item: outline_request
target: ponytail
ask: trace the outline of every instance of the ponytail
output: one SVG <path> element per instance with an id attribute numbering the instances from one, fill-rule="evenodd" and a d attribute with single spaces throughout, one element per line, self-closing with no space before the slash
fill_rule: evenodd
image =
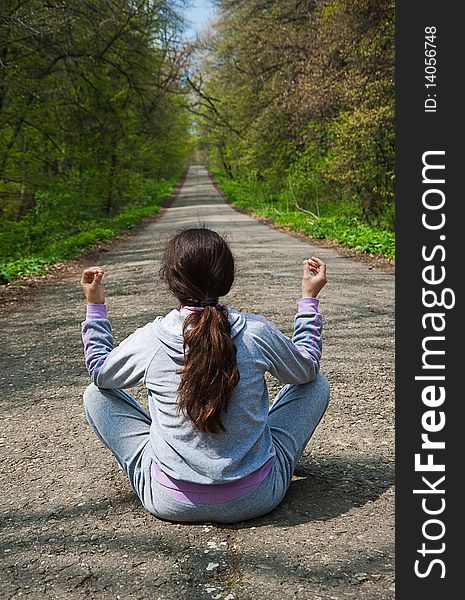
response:
<path id="1" fill-rule="evenodd" d="M 179 372 L 181 379 L 178 391 L 178 408 L 194 425 L 200 432 L 209 433 L 227 432 L 221 418 L 227 409 L 233 390 L 240 380 L 236 359 L 236 349 L 231 338 L 231 329 L 226 308 L 218 304 L 218 299 L 228 294 L 233 283 L 235 270 L 234 259 L 226 240 L 216 232 L 205 228 L 193 228 L 180 231 L 170 239 L 164 251 L 160 273 L 181 306 L 192 308 L 192 314 L 186 317 L 183 327 L 184 347 L 184 365 Z"/>
<path id="2" fill-rule="evenodd" d="M 178 409 L 191 420 L 196 428 L 205 433 L 227 432 L 222 420 L 222 413 L 227 411 L 227 406 L 233 391 L 240 379 L 236 361 L 236 348 L 231 338 L 231 326 L 229 322 L 226 308 L 219 305 L 215 306 L 207 305 L 200 311 L 194 312 L 186 318 L 183 327 L 185 363 L 179 372 L 181 380 L 178 390 Z"/>

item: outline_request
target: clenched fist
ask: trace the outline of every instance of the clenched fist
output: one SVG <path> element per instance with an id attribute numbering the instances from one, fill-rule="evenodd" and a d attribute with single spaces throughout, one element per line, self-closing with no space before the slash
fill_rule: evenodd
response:
<path id="1" fill-rule="evenodd" d="M 85 269 L 82 274 L 80 283 L 89 304 L 105 304 L 105 293 L 102 284 L 102 279 L 104 275 L 104 270 L 100 267 L 90 267 L 92 268 Z"/>
<path id="2" fill-rule="evenodd" d="M 318 294 L 327 283 L 326 274 L 326 264 L 320 259 L 312 256 L 311 258 L 303 261 L 302 297 L 316 298 Z"/>

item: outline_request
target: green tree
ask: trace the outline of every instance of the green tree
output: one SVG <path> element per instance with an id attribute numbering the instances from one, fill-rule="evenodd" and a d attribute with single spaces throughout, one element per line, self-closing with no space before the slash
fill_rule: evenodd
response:
<path id="1" fill-rule="evenodd" d="M 394 42 L 394 0 L 315 0 L 308 2 L 297 0 L 219 0 L 219 17 L 208 36 L 199 42 L 198 51 L 202 58 L 201 66 L 190 74 L 189 82 L 196 95 L 191 110 L 198 115 L 199 138 L 208 144 L 210 165 L 237 179 L 256 179 L 266 181 L 271 192 L 287 194 L 300 207 L 307 209 L 322 201 L 353 203 L 367 222 L 392 227 L 394 144 L 394 92 L 393 88 Z"/>
<path id="2" fill-rule="evenodd" d="M 181 98 L 188 92 L 182 78 L 188 58 L 181 39 L 183 23 L 179 13 L 182 3 L 168 0 L 68 0 L 5 0 L 0 6 L 0 252 L 6 258 L 38 250 L 41 246 L 88 228 L 90 223 L 118 214 L 125 206 L 146 202 L 150 196 L 151 183 L 177 177 L 185 167 L 190 147 L 190 117 Z"/>

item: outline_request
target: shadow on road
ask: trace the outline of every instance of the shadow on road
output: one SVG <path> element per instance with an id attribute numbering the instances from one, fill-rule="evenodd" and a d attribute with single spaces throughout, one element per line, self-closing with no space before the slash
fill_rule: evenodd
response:
<path id="1" fill-rule="evenodd" d="M 272 512 L 262 517 L 234 524 L 214 524 L 227 529 L 234 529 L 274 525 L 286 527 L 314 521 L 334 518 L 352 509 L 374 501 L 393 485 L 395 465 L 367 458 L 362 464 L 359 459 L 353 461 L 345 459 L 311 459 L 307 457 L 302 460 L 295 473 L 295 477 L 282 503 Z M 135 494 L 129 493 L 115 498 L 83 503 L 71 508 L 49 507 L 44 510 L 6 513 L 0 520 L 0 528 L 8 528 L 20 530 L 21 527 L 31 523 L 39 527 L 41 523 L 65 521 L 88 516 L 93 517 L 102 512 L 116 509 L 122 512 L 133 509 L 139 505 L 139 501 Z"/>
<path id="2" fill-rule="evenodd" d="M 235 529 L 273 525 L 277 527 L 287 527 L 315 521 L 332 519 L 355 508 L 374 501 L 394 484 L 394 465 L 386 462 L 368 458 L 361 462 L 360 458 L 349 460 L 345 458 L 320 459 L 316 460 L 307 457 L 302 459 L 296 470 L 294 479 L 283 501 L 274 511 L 260 518 L 222 527 Z"/>
<path id="3" fill-rule="evenodd" d="M 144 588 L 148 590 L 177 588 L 177 598 L 193 600 L 204 598 L 200 589 L 194 593 L 190 585 L 205 569 L 204 562 L 212 559 L 205 555 L 205 524 L 174 524 L 159 520 L 146 513 L 133 492 L 112 489 L 110 496 L 68 508 L 53 506 L 36 510 L 10 511 L 0 521 L 4 534 L 0 552 L 3 557 L 3 575 L 6 582 L 14 577 L 15 585 L 31 585 L 34 581 L 47 575 L 56 592 L 66 594 L 73 590 L 105 590 L 116 595 L 122 588 L 132 584 L 134 573 L 141 565 L 153 565 L 151 569 L 143 574 Z M 390 569 L 386 564 L 387 549 L 366 548 L 359 556 L 347 556 L 343 562 L 323 561 L 319 558 L 319 543 L 316 539 L 317 554 L 311 562 L 296 564 L 289 572 L 289 561 L 294 554 L 298 563 L 300 528 L 290 528 L 313 521 L 327 521 L 376 499 L 391 486 L 394 474 L 393 465 L 373 459 L 358 460 L 315 458 L 306 456 L 302 460 L 286 497 L 277 509 L 261 518 L 235 524 L 213 524 L 214 530 L 221 531 L 226 538 L 234 539 L 234 531 L 264 527 L 263 540 L 281 540 L 275 529 L 285 528 L 284 537 L 294 540 L 285 557 L 271 546 L 248 546 L 258 533 L 251 532 L 252 538 L 236 546 L 242 567 L 227 565 L 224 576 L 246 576 L 249 571 L 262 572 L 279 584 L 285 581 L 293 586 L 303 581 L 321 581 L 329 588 L 360 585 L 360 571 L 366 579 L 387 577 Z M 181 590 L 171 570 L 155 567 L 181 560 L 187 590 Z M 115 572 L 109 565 L 120 563 L 122 552 L 126 552 L 132 569 Z M 78 557 L 84 548 L 94 556 L 92 568 L 83 565 Z M 54 556 L 56 564 L 45 569 L 43 562 L 36 560 L 39 549 L 43 555 Z M 18 567 L 18 561 L 24 561 L 24 568 Z M 35 561 L 27 567 L 29 557 Z M 121 524 L 112 528 L 112 523 Z"/>

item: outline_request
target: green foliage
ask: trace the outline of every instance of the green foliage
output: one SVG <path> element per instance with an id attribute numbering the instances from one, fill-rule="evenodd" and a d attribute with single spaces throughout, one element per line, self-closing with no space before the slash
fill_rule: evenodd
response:
<path id="1" fill-rule="evenodd" d="M 185 58 L 180 51 L 182 20 L 177 11 L 182 4 L 174 0 L 135 3 L 128 0 L 107 0 L 103 2 L 29 0 L 25 2 L 2 2 L 0 6 L 0 258 L 4 282 L 18 275 L 40 272 L 46 265 L 71 256 L 134 225 L 144 216 L 158 210 L 159 203 L 186 167 L 191 145 L 191 117 L 185 107 L 186 88 L 183 81 Z"/>
<path id="2" fill-rule="evenodd" d="M 296 210 L 294 205 L 290 204 L 287 194 L 277 194 L 272 192 L 267 184 L 255 180 L 239 181 L 226 178 L 216 171 L 215 176 L 219 182 L 221 188 L 232 203 L 246 212 L 269 219 L 278 226 L 319 239 L 330 239 L 360 251 L 391 258 L 395 258 L 395 236 L 393 232 L 385 229 L 376 228 L 363 222 L 359 211 L 354 203 L 347 203 L 322 201 L 319 207 L 319 214 L 309 211 Z"/>
<path id="3" fill-rule="evenodd" d="M 78 181 L 70 182 L 59 181 L 51 183 L 47 191 L 37 193 L 37 200 L 34 209 L 30 210 L 24 218 L 18 221 L 13 221 L 4 218 L 0 220 L 0 260 L 13 259 L 30 254 L 39 253 L 52 244 L 89 229 L 97 223 L 107 222 L 108 218 L 100 209 L 98 201 L 92 193 L 92 180 L 86 185 L 80 186 Z M 126 188 L 128 196 L 125 200 L 123 212 L 113 219 L 123 221 L 139 207 L 144 211 L 146 206 L 156 203 L 167 195 L 172 188 L 173 180 L 145 180 L 133 173 L 132 178 L 128 178 Z"/>
<path id="4" fill-rule="evenodd" d="M 97 222 L 88 219 L 81 223 L 81 231 L 65 238 L 65 230 L 56 229 L 55 234 L 57 241 L 53 241 L 44 234 L 39 245 L 37 238 L 34 248 L 36 252 L 25 256 L 21 249 L 21 244 L 24 240 L 24 231 L 22 238 L 15 239 L 13 231 L 1 232 L 0 239 L 3 249 L 9 245 L 17 248 L 16 257 L 10 253 L 9 260 L 4 258 L 0 264 L 0 284 L 9 283 L 18 277 L 38 274 L 46 272 L 49 267 L 55 263 L 74 258 L 98 244 L 114 237 L 124 230 L 129 230 L 141 222 L 143 218 L 158 213 L 165 198 L 170 195 L 174 187 L 175 180 L 160 182 L 148 181 L 146 187 L 146 196 L 138 197 L 138 202 L 128 206 L 125 210 L 115 217 Z M 41 221 L 40 232 L 46 231 L 45 223 Z"/>
<path id="5" fill-rule="evenodd" d="M 184 105 L 183 62 L 177 54 L 182 22 L 176 11 L 177 3 L 170 0 L 134 3 L 127 0 L 110 0 L 103 2 L 84 2 L 80 0 L 42 2 L 32 0 L 18 3 L 4 2 L 0 7 L 0 260 L 15 259 L 20 255 L 40 253 L 44 243 L 51 244 L 76 235 L 93 223 L 131 212 L 133 205 L 147 205 L 159 191 L 152 186 L 165 185 L 185 169 L 190 148 L 190 116 Z"/>
<path id="6" fill-rule="evenodd" d="M 215 28 L 215 36 L 206 38 L 203 50 L 203 64 L 192 78 L 197 95 L 199 153 L 207 160 L 208 166 L 242 182 L 254 179 L 267 184 L 267 192 L 280 197 L 286 207 L 298 207 L 319 215 L 324 205 L 338 207 L 334 214 L 339 215 L 343 205 L 353 204 L 353 216 L 372 228 L 394 230 L 394 0 L 315 0 L 310 3 L 298 0 L 250 1 L 219 0 L 222 10 Z M 366 247 L 365 236 L 359 228 L 360 247 Z M 328 224 L 328 231 L 336 226 Z"/>

